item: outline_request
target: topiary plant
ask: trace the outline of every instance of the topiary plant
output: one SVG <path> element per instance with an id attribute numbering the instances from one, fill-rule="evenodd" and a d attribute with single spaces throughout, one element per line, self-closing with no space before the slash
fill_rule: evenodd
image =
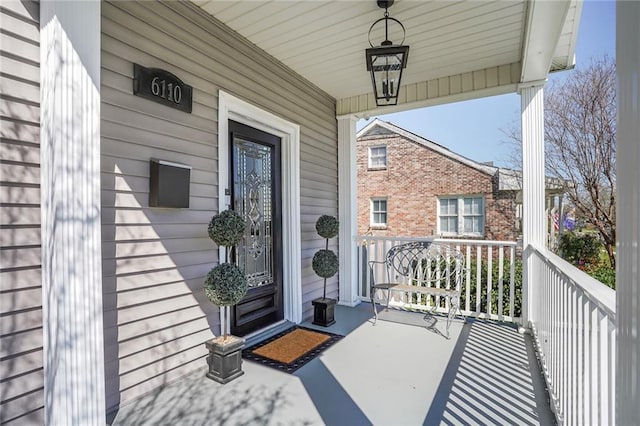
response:
<path id="1" fill-rule="evenodd" d="M 326 299 L 326 280 L 338 272 L 339 263 L 337 255 L 333 251 L 328 249 L 328 240 L 336 236 L 339 230 L 339 221 L 335 217 L 327 215 L 321 215 L 316 222 L 316 230 L 319 235 L 325 239 L 325 249 L 319 251 L 314 255 L 312 263 L 312 268 L 317 275 L 324 278 L 323 299 Z"/>
<path id="2" fill-rule="evenodd" d="M 339 227 L 339 221 L 335 217 L 327 215 L 323 215 L 318 218 L 315 226 L 318 234 L 325 239 L 329 239 L 334 237 L 338 235 Z"/>
<path id="3" fill-rule="evenodd" d="M 226 210 L 212 217 L 208 227 L 208 232 L 209 236 L 218 246 L 231 247 L 237 245 L 244 235 L 246 224 L 245 220 L 239 214 L 232 210 Z"/>
<path id="4" fill-rule="evenodd" d="M 236 265 L 227 263 L 222 263 L 211 270 L 208 274 L 205 283 L 205 292 L 210 301 L 219 306 L 232 306 L 239 302 L 245 296 L 247 289 L 247 281 L 244 273 Z"/>
<path id="5" fill-rule="evenodd" d="M 205 281 L 205 294 L 212 303 L 221 307 L 232 306 L 239 302 L 247 292 L 248 284 L 244 272 L 235 264 L 227 263 L 229 250 L 240 242 L 245 232 L 246 222 L 239 214 L 232 210 L 226 210 L 212 217 L 208 227 L 208 234 L 217 245 L 226 247 L 225 262 L 211 269 Z M 225 329 L 223 340 L 227 340 L 226 327 Z"/>

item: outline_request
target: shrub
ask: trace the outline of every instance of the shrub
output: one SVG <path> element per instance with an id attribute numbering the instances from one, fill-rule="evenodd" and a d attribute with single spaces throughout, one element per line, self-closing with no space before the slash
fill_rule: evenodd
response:
<path id="1" fill-rule="evenodd" d="M 466 309 L 466 302 L 467 270 L 470 270 L 469 295 L 469 304 L 471 312 L 476 310 L 477 290 L 477 261 L 473 258 L 469 264 L 465 264 L 462 274 L 460 309 Z M 514 259 L 514 317 L 521 317 L 522 311 L 522 261 L 519 259 Z M 508 260 L 505 259 L 503 265 L 503 299 L 502 314 L 507 316 L 511 313 L 509 311 L 510 295 L 510 269 Z M 499 280 L 499 267 L 498 260 L 494 259 L 492 263 L 492 280 L 491 313 L 497 315 L 498 313 L 498 302 L 499 294 L 498 290 Z M 488 265 L 486 259 L 483 259 L 481 264 L 480 279 L 480 311 L 487 314 L 487 271 Z M 432 307 L 435 303 L 436 296 L 430 295 L 414 295 L 412 299 L 412 303 L 417 303 L 419 296 L 422 304 L 426 304 L 428 299 Z M 447 274 L 446 269 L 446 265 L 442 264 L 439 267 L 442 275 Z M 440 297 L 440 307 L 445 307 L 445 297 Z M 451 266 L 450 274 L 453 278 L 453 266 Z M 432 269 L 437 269 L 437 265 L 432 265 Z M 426 265 L 423 265 L 423 270 L 426 270 Z"/>
<path id="2" fill-rule="evenodd" d="M 615 269 L 604 263 L 600 262 L 599 264 L 595 265 L 590 265 L 585 267 L 585 271 L 591 276 L 604 284 L 609 287 L 615 290 L 616 286 L 616 274 Z"/>
<path id="3" fill-rule="evenodd" d="M 564 259 L 577 266 L 587 264 L 595 264 L 599 258 L 602 245 L 596 234 L 584 233 L 580 234 L 571 232 L 564 232 L 560 238 L 559 249 L 560 254 Z"/>
<path id="4" fill-rule="evenodd" d="M 559 248 L 561 256 L 566 260 L 609 287 L 615 290 L 615 269 L 611 267 L 606 259 L 602 259 L 600 255 L 603 249 L 603 245 L 597 235 L 588 233 L 580 234 L 568 232 L 561 236 Z"/>
<path id="5" fill-rule="evenodd" d="M 522 261 L 519 259 L 514 259 L 514 317 L 521 317 L 522 311 Z M 502 311 L 503 315 L 509 315 L 510 293 L 510 285 L 511 273 L 509 263 L 506 259 L 503 264 L 503 298 Z M 495 259 L 492 264 L 492 270 L 491 275 L 492 279 L 491 314 L 498 314 L 498 308 L 499 262 Z M 473 312 L 476 306 L 477 294 L 477 263 L 475 259 L 472 259 L 470 264 L 464 266 L 470 269 L 470 308 Z M 486 259 L 481 263 L 480 280 L 481 287 L 480 310 L 487 313 L 487 289 L 488 265 Z M 466 270 L 463 277 L 461 304 L 462 309 L 466 306 Z"/>

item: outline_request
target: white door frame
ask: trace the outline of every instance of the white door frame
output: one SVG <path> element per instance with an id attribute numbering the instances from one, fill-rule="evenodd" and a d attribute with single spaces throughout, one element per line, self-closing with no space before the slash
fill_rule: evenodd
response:
<path id="1" fill-rule="evenodd" d="M 299 158 L 300 130 L 299 125 L 286 120 L 225 92 L 220 90 L 218 94 L 219 98 L 218 121 L 218 211 L 226 210 L 231 203 L 230 196 L 224 193 L 229 186 L 229 134 L 228 121 L 232 120 L 272 134 L 281 138 L 282 205 L 283 289 L 284 319 L 299 324 L 302 319 L 301 230 L 300 223 L 300 162 Z M 221 323 L 221 328 L 230 332 L 230 324 Z M 220 251 L 221 259 L 224 252 Z"/>

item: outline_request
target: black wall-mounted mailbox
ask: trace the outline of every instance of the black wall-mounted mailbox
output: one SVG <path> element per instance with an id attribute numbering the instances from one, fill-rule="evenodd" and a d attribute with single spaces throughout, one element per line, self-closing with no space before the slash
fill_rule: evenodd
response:
<path id="1" fill-rule="evenodd" d="M 190 177 L 191 167 L 189 166 L 161 160 L 151 159 L 150 164 L 150 182 L 149 207 L 184 208 L 188 208 L 190 195 Z"/>

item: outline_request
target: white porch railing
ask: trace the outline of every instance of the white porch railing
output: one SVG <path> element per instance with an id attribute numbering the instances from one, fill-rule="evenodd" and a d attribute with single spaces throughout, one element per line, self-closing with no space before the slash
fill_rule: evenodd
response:
<path id="1" fill-rule="evenodd" d="M 515 255 L 516 243 L 503 241 L 448 239 L 434 239 L 432 240 L 449 244 L 460 250 L 465 256 L 465 267 L 461 291 L 461 310 L 464 315 L 497 320 L 519 322 L 521 313 L 521 269 L 516 267 Z M 357 240 L 358 280 L 358 298 L 365 301 L 370 300 L 370 274 L 368 262 L 372 260 L 383 261 L 387 252 L 392 246 L 406 242 L 426 240 L 426 238 L 358 236 Z M 431 298 L 415 299 L 403 300 L 392 299 L 390 304 L 406 308 L 431 310 L 435 303 Z M 374 272 L 378 276 L 384 276 L 385 271 L 381 269 Z M 447 312 L 446 306 L 439 306 L 436 311 Z M 376 267 L 383 268 L 382 264 Z"/>
<path id="2" fill-rule="evenodd" d="M 615 424 L 616 314 L 616 296 L 614 291 L 549 251 L 530 247 L 534 281 L 531 285 L 531 321 L 538 352 L 554 409 L 559 423 L 568 425 Z"/>

